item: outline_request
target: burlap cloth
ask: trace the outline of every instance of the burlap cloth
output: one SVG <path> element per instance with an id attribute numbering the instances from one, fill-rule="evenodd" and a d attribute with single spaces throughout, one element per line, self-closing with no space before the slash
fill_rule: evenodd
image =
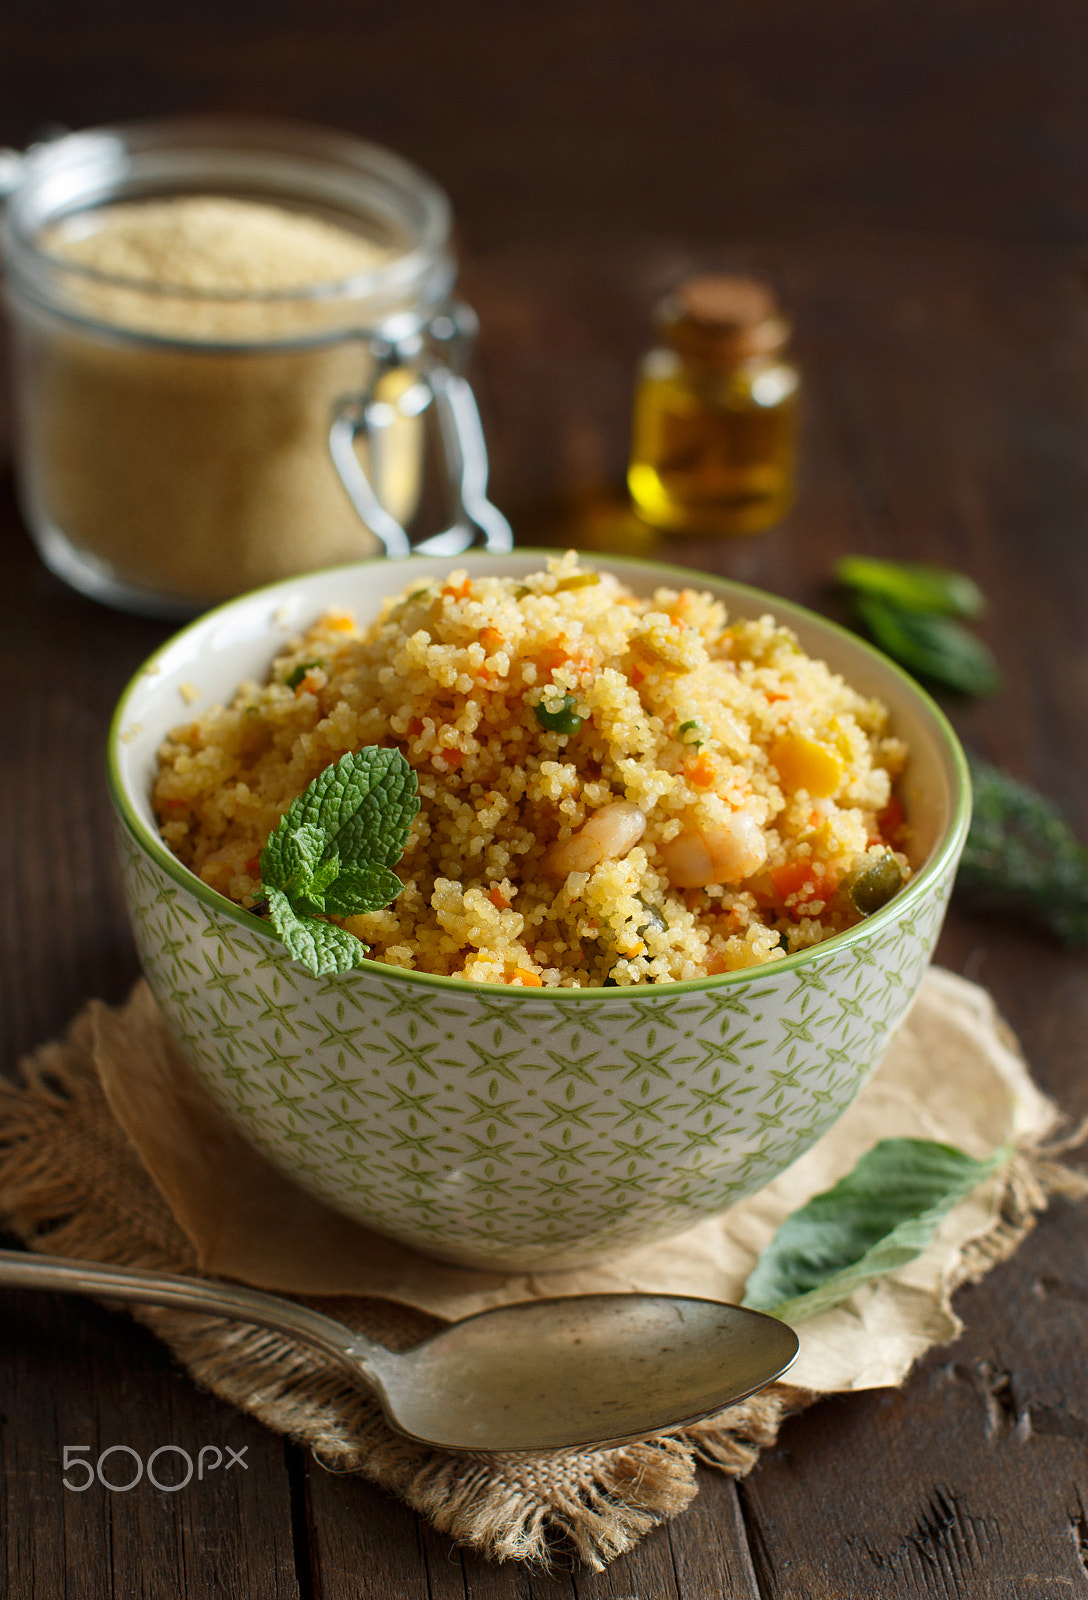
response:
<path id="1" fill-rule="evenodd" d="M 543 1560 L 564 1541 L 584 1563 L 599 1568 L 693 1498 L 698 1458 L 740 1477 L 774 1439 L 784 1416 L 824 1393 L 900 1384 L 918 1355 L 960 1331 L 950 1293 L 1010 1254 L 1052 1192 L 1088 1193 L 1088 1182 L 1054 1159 L 1057 1110 L 1032 1084 L 1019 1051 L 983 989 L 935 969 L 880 1068 L 849 1111 L 809 1153 L 762 1192 L 682 1235 L 591 1268 L 546 1275 L 500 1275 L 437 1264 L 344 1220 L 290 1185 L 224 1123 L 173 1046 L 143 983 L 118 1011 L 95 1001 L 80 1014 L 65 1040 L 46 1045 L 22 1063 L 20 1083 L 0 1088 L 0 1213 L 29 1247 L 56 1254 L 179 1271 L 219 1274 L 306 1299 L 395 1348 L 406 1348 L 444 1321 L 514 1299 L 598 1290 L 656 1289 L 738 1301 L 756 1256 L 787 1214 L 840 1177 L 880 1137 L 911 1135 L 949 1141 L 980 1157 L 1009 1140 L 1017 1151 L 1011 1162 L 948 1215 L 927 1251 L 911 1264 L 800 1326 L 801 1356 L 785 1382 L 678 1436 L 615 1449 L 488 1461 L 423 1449 L 392 1434 L 373 1401 L 313 1355 L 266 1331 L 176 1312 L 138 1311 L 198 1382 L 311 1448 L 333 1470 L 358 1472 L 400 1495 L 441 1530 L 496 1559 Z"/>

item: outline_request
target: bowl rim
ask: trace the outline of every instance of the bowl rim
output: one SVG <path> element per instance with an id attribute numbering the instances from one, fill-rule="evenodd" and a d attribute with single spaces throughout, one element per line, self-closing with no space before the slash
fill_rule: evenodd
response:
<path id="1" fill-rule="evenodd" d="M 877 912 L 848 929 L 804 949 L 755 966 L 664 985 L 645 985 L 523 988 L 401 968 L 365 958 L 350 971 L 426 989 L 553 1003 L 621 1005 L 652 991 L 655 998 L 733 988 L 776 975 L 796 972 L 818 957 L 833 955 L 876 935 L 922 899 L 962 849 L 971 818 L 971 783 L 966 754 L 947 717 L 926 690 L 892 659 L 843 626 L 785 598 L 714 573 L 612 553 L 579 550 L 579 557 L 610 559 L 691 586 L 692 579 L 722 584 L 764 606 L 788 626 L 793 619 L 818 625 L 889 672 L 930 717 L 947 753 L 952 796 L 950 817 L 929 858 L 902 891 Z M 119 817 L 142 850 L 180 886 L 210 910 L 233 921 L 291 958 L 270 924 L 208 886 L 177 858 L 158 835 L 149 830 L 130 799 L 119 760 L 130 700 L 179 641 L 244 603 L 320 577 L 390 567 L 389 558 L 376 558 L 317 569 L 255 588 L 211 608 L 172 634 L 136 670 L 121 693 L 107 733 L 106 770 L 109 793 Z M 452 571 L 465 556 L 502 561 L 511 557 L 550 558 L 566 553 L 558 548 L 517 545 L 504 556 L 472 551 L 450 559 Z M 410 582 L 411 557 L 404 565 Z M 338 975 L 349 982 L 351 973 Z"/>

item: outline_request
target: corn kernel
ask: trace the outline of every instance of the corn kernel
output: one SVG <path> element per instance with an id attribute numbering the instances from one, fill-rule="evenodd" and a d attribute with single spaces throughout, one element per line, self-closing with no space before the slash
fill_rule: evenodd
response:
<path id="1" fill-rule="evenodd" d="M 803 735 L 790 733 L 778 740 L 771 753 L 771 760 L 778 773 L 781 784 L 788 791 L 805 790 L 815 798 L 828 798 L 836 792 L 844 777 L 844 765 L 837 756 L 825 746 Z"/>

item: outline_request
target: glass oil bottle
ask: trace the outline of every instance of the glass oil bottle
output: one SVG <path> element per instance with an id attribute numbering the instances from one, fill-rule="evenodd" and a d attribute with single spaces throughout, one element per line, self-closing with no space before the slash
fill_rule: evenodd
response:
<path id="1" fill-rule="evenodd" d="M 798 370 L 784 355 L 791 329 L 769 288 L 755 279 L 731 275 L 706 275 L 685 280 L 658 305 L 656 316 L 658 344 L 643 357 L 636 391 L 628 485 L 638 516 L 657 529 L 678 534 L 735 535 L 759 532 L 780 519 L 793 502 Z"/>

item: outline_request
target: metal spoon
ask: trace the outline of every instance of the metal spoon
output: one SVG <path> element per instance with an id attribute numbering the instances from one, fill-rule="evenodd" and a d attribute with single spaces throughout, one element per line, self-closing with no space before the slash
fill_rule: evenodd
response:
<path id="1" fill-rule="evenodd" d="M 618 1444 L 690 1424 L 745 1398 L 783 1374 L 796 1357 L 799 1342 L 790 1327 L 760 1312 L 698 1298 L 648 1294 L 598 1294 L 522 1302 L 479 1313 L 441 1330 L 406 1352 L 397 1354 L 335 1320 L 297 1303 L 239 1285 L 0 1250 L 0 1285 L 69 1292 L 206 1313 L 275 1329 L 321 1353 L 376 1395 L 392 1428 L 408 1438 L 437 1448 L 483 1454 L 542 1451 Z"/>

